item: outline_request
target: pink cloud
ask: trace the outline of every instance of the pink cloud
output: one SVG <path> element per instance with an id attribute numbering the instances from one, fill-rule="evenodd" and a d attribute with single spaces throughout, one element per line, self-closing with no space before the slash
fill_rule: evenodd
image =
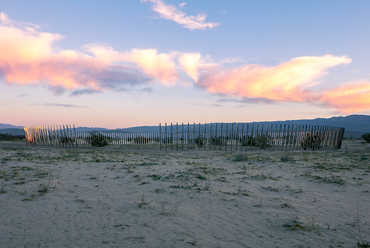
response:
<path id="1" fill-rule="evenodd" d="M 175 83 L 177 79 L 177 72 L 172 61 L 172 56 L 165 54 L 158 54 L 155 49 L 148 49 L 144 50 L 134 49 L 129 52 L 118 52 L 107 45 L 91 44 L 84 46 L 84 51 L 66 50 L 58 50 L 54 48 L 54 43 L 64 37 L 59 34 L 53 34 L 39 31 L 35 26 L 22 24 L 20 25 L 12 21 L 3 13 L 0 14 L 0 38 L 0 73 L 8 84 L 15 83 L 24 85 L 42 83 L 47 85 L 57 93 L 63 92 L 63 89 L 70 90 L 80 90 L 87 89 L 96 92 L 116 88 L 123 84 L 135 85 L 157 81 L 161 82 L 166 85 Z"/>
<path id="2" fill-rule="evenodd" d="M 172 5 L 167 5 L 161 0 L 149 0 L 150 2 L 154 3 L 153 10 L 157 12 L 163 18 L 169 20 L 171 20 L 179 24 L 188 29 L 193 30 L 197 29 L 204 30 L 207 28 L 211 29 L 221 24 L 217 23 L 205 22 L 206 15 L 204 14 L 199 14 L 196 16 L 191 16 L 193 15 L 188 16 L 183 12 L 179 10 L 176 6 Z M 183 7 L 186 3 L 182 3 L 179 7 Z M 148 0 L 142 0 L 142 2 L 147 2 Z"/>

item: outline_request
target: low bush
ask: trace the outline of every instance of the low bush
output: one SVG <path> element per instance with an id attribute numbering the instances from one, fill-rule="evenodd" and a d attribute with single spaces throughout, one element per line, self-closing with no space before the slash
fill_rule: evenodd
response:
<path id="1" fill-rule="evenodd" d="M 232 160 L 236 162 L 244 161 L 248 161 L 248 159 L 247 154 L 242 153 L 240 154 L 235 155 L 234 159 Z"/>
<path id="2" fill-rule="evenodd" d="M 105 136 L 104 135 L 99 133 L 93 133 L 95 132 L 91 133 L 90 134 L 88 138 L 86 138 L 87 143 L 95 147 L 103 147 L 108 145 L 109 141 L 110 138 Z"/>
<path id="3" fill-rule="evenodd" d="M 75 141 L 75 139 L 74 138 L 66 137 L 61 137 L 59 140 L 61 144 L 65 145 L 74 143 Z"/>
<path id="4" fill-rule="evenodd" d="M 368 143 L 370 143 L 370 133 L 366 133 L 362 135 L 362 139 L 366 141 Z"/>
<path id="5" fill-rule="evenodd" d="M 262 134 L 261 135 L 257 135 L 253 137 L 252 135 L 247 135 L 240 138 L 240 142 L 242 146 L 251 146 L 258 147 L 262 149 L 269 147 L 270 147 L 271 136 Z"/>
<path id="6" fill-rule="evenodd" d="M 322 138 L 320 135 L 316 134 L 307 134 L 307 135 L 303 140 L 301 143 L 301 146 L 303 150 L 310 149 L 314 150 L 316 149 L 320 149 L 320 148 L 322 144 Z"/>
<path id="7" fill-rule="evenodd" d="M 0 133 L 0 141 L 14 141 L 21 140 L 25 138 L 24 136 L 16 136 L 8 134 L 4 134 Z"/>
<path id="8" fill-rule="evenodd" d="M 226 142 L 221 138 L 223 137 L 217 137 L 214 136 L 210 137 L 210 144 L 214 146 L 218 146 L 225 145 Z"/>
<path id="9" fill-rule="evenodd" d="M 196 144 L 200 147 L 204 146 L 203 145 L 203 140 L 199 135 L 195 140 L 195 144 Z"/>
<path id="10" fill-rule="evenodd" d="M 287 155 L 283 155 L 285 156 L 281 156 L 281 160 L 282 162 L 286 162 L 290 161 L 290 157 Z"/>

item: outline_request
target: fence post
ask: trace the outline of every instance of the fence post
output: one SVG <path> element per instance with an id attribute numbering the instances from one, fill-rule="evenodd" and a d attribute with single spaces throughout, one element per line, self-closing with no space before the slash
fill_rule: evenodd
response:
<path id="1" fill-rule="evenodd" d="M 222 149 L 222 144 L 223 140 L 222 133 L 222 128 L 223 124 L 221 121 L 221 125 L 220 138 L 220 152 Z"/>
<path id="2" fill-rule="evenodd" d="M 231 123 L 231 136 L 230 134 L 231 138 L 231 151 L 233 151 L 233 135 L 234 137 L 233 127 L 234 125 L 233 124 L 235 123 Z"/>
<path id="3" fill-rule="evenodd" d="M 183 130 L 184 126 L 182 122 L 182 127 L 181 132 L 182 130 L 181 136 L 181 140 L 182 150 L 183 152 L 184 144 L 184 134 Z"/>
<path id="4" fill-rule="evenodd" d="M 340 128 L 339 137 L 337 148 L 338 149 L 342 148 L 341 147 L 344 134 L 345 128 Z"/>
<path id="5" fill-rule="evenodd" d="M 178 152 L 178 122 L 176 122 L 176 149 Z"/>
<path id="6" fill-rule="evenodd" d="M 173 141 L 174 143 L 173 138 L 173 126 L 171 121 L 171 151 L 173 148 Z"/>
<path id="7" fill-rule="evenodd" d="M 212 143 L 212 138 L 213 140 L 212 135 L 212 123 L 210 123 L 210 128 L 209 143 L 209 150 L 213 150 L 211 149 Z"/>
<path id="8" fill-rule="evenodd" d="M 246 151 L 248 151 L 248 147 L 249 133 L 249 123 L 247 123 L 247 127 L 246 142 Z"/>
<path id="9" fill-rule="evenodd" d="M 202 141 L 201 136 L 201 132 L 200 128 L 202 127 L 200 127 L 201 125 L 199 122 L 198 129 L 198 143 L 199 141 L 198 145 L 199 143 L 198 147 L 199 151 L 201 148 L 201 144 L 202 146 L 201 141 Z"/>
<path id="10" fill-rule="evenodd" d="M 192 141 L 193 145 L 193 150 L 195 150 L 195 121 L 193 124 L 193 137 Z"/>
<path id="11" fill-rule="evenodd" d="M 162 145 L 161 139 L 162 141 L 161 136 L 162 138 L 161 133 L 161 123 L 159 123 L 159 137 L 160 149 L 160 151 L 162 147 L 161 143 Z"/>
<path id="12" fill-rule="evenodd" d="M 204 133 L 203 140 L 204 152 L 206 149 L 206 139 L 207 141 L 206 136 L 206 122 L 204 125 Z"/>
<path id="13" fill-rule="evenodd" d="M 237 130 L 235 138 L 236 142 L 236 148 L 235 148 L 237 152 L 238 150 L 238 145 L 239 131 L 239 123 L 237 123 Z"/>
<path id="14" fill-rule="evenodd" d="M 188 152 L 190 149 L 190 132 L 189 127 L 189 123 L 188 121 L 187 130 L 188 128 L 187 133 L 187 138 Z"/>
<path id="15" fill-rule="evenodd" d="M 256 142 L 255 148 L 258 150 L 259 146 L 259 122 L 257 125 L 256 136 L 255 140 Z"/>

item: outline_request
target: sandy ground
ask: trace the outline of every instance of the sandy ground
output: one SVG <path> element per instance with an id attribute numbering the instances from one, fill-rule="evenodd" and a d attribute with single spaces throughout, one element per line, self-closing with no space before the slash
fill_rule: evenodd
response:
<path id="1" fill-rule="evenodd" d="M 161 151 L 144 147 L 114 146 L 102 148 L 79 148 L 31 147 L 19 142 L 0 142 L 0 247 L 358 247 L 358 242 L 365 244 L 370 243 L 370 144 L 363 144 L 359 141 L 345 141 L 341 150 L 325 151 L 265 151 L 243 152 L 208 151 Z"/>

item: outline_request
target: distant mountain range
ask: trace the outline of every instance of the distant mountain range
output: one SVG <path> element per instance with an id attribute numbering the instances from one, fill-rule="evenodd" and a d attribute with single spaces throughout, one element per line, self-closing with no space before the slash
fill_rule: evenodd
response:
<path id="1" fill-rule="evenodd" d="M 17 126 L 9 124 L 4 124 L 0 123 L 0 129 L 4 129 L 13 128 L 22 129 L 25 127 L 21 126 Z"/>
<path id="2" fill-rule="evenodd" d="M 370 115 L 351 115 L 344 117 L 320 118 L 312 119 L 290 120 L 283 121 L 261 122 L 252 122 L 248 124 L 269 124 L 269 126 L 274 125 L 286 124 L 291 125 L 313 125 L 326 126 L 345 127 L 345 137 L 348 138 L 352 137 L 355 138 L 360 138 L 363 133 L 370 133 Z M 94 131 L 105 132 L 119 132 L 146 133 L 155 133 L 159 132 L 159 126 L 139 126 L 135 127 L 126 128 L 118 129 L 110 129 L 95 127 L 77 127 L 76 130 L 78 132 L 90 132 Z M 9 124 L 0 124 L 0 133 L 8 133 L 14 135 L 23 135 L 23 126 L 16 126 Z M 229 123 L 229 130 L 233 129 L 236 130 L 238 124 L 234 123 Z M 201 130 L 208 129 L 206 130 L 210 130 L 210 124 L 207 123 L 206 126 L 203 124 L 201 124 Z M 184 131 L 188 132 L 187 131 L 187 124 L 184 124 Z M 194 125 L 190 124 L 189 129 L 191 131 L 193 130 L 193 126 Z M 219 129 L 221 124 L 219 121 L 217 124 Z M 162 132 L 164 132 L 164 124 L 162 124 Z M 199 127 L 199 122 L 196 126 L 197 131 Z M 181 130 L 181 125 L 179 122 L 179 130 Z M 226 125 L 227 123 L 223 123 L 224 129 Z M 171 128 L 168 126 L 168 132 Z M 174 127 L 173 125 L 173 131 L 175 131 Z M 213 122 L 213 128 L 215 127 Z"/>

